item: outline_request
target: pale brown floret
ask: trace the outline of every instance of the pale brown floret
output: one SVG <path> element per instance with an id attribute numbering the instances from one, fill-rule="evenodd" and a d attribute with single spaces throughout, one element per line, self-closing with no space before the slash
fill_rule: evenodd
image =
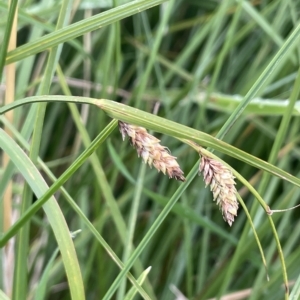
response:
<path id="1" fill-rule="evenodd" d="M 223 217 L 226 222 L 231 226 L 234 221 L 234 217 L 237 216 L 238 202 L 236 196 L 237 190 L 236 192 L 234 177 L 230 169 L 219 161 L 203 156 L 202 155 L 201 162 L 199 168 L 199 173 L 202 173 L 203 175 L 206 186 L 210 184 L 210 188 L 213 194 L 213 198 L 216 202 L 222 212 Z"/>
<path id="2" fill-rule="evenodd" d="M 169 149 L 165 147 L 160 144 L 160 140 L 149 134 L 145 128 L 133 125 L 123 122 L 119 121 L 119 129 L 122 135 L 124 141 L 126 136 L 128 136 L 132 145 L 136 148 L 139 157 L 142 157 L 143 161 L 149 164 L 150 168 L 153 165 L 156 169 L 164 174 L 168 174 L 169 178 L 175 178 L 176 180 L 185 181 L 185 177 L 182 175 L 184 174 L 176 160 L 176 157 L 170 155 Z"/>

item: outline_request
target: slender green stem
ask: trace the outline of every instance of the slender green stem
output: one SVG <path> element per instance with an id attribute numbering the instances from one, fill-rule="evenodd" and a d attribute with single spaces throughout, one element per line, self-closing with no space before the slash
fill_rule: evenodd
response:
<path id="1" fill-rule="evenodd" d="M 4 36 L 1 42 L 0 55 L 0 83 L 1 81 L 3 72 L 3 68 L 4 68 L 7 51 L 12 29 L 14 17 L 16 12 L 18 1 L 19 0 L 12 0 L 10 4 L 9 11 L 5 25 L 5 31 Z"/>
<path id="2" fill-rule="evenodd" d="M 112 120 L 107 126 L 94 140 L 91 144 L 89 148 L 84 151 L 74 162 L 71 167 L 66 170 L 41 198 L 36 201 L 24 214 L 21 219 L 15 222 L 12 227 L 4 234 L 0 240 L 0 248 L 4 247 L 7 241 L 16 234 L 21 227 L 28 221 L 31 219 L 31 218 L 52 195 L 58 190 L 87 159 L 97 148 L 100 144 L 104 142 L 105 140 L 115 128 L 117 125 L 117 120 Z"/>
<path id="3" fill-rule="evenodd" d="M 6 64 L 18 61 L 18 60 L 23 59 L 31 55 L 47 50 L 60 44 L 73 39 L 84 34 L 108 25 L 132 15 L 160 4 L 168 0 L 136 0 L 138 1 L 133 1 L 109 10 L 102 13 L 72 24 L 54 32 L 47 34 L 33 42 L 21 46 L 7 54 L 6 60 Z"/>
<path id="4" fill-rule="evenodd" d="M 26 104 L 40 102 L 61 102 L 84 103 L 92 104 L 96 105 L 105 111 L 110 117 L 129 123 L 145 127 L 152 130 L 178 138 L 183 138 L 192 140 L 198 143 L 202 146 L 207 146 L 242 161 L 259 169 L 261 169 L 271 173 L 300 187 L 300 179 L 282 170 L 277 167 L 243 151 L 224 142 L 208 134 L 166 119 L 160 117 L 110 100 L 102 99 L 96 99 L 84 97 L 64 96 L 37 96 L 33 97 L 29 97 L 15 102 L 9 105 L 0 108 L 0 114 L 17 107 Z"/>
<path id="5" fill-rule="evenodd" d="M 126 263 L 123 270 L 119 274 L 103 298 L 103 300 L 107 300 L 111 298 L 118 287 L 121 281 L 137 259 L 144 249 L 161 224 L 167 216 L 171 210 L 182 194 L 189 185 L 194 178 L 193 174 L 197 173 L 197 166 L 194 167 L 187 176 L 185 184 L 181 184 L 174 194 L 155 221 L 142 240 L 130 257 Z"/>
<path id="6" fill-rule="evenodd" d="M 259 77 L 248 92 L 242 101 L 235 110 L 230 116 L 218 134 L 218 138 L 222 139 L 230 129 L 235 122 L 242 113 L 248 104 L 257 94 L 267 80 L 274 71 L 279 63 L 287 53 L 289 51 L 297 44 L 298 39 L 300 35 L 300 23 L 279 50 L 272 60 Z"/>
<path id="7" fill-rule="evenodd" d="M 67 201 L 76 214 L 77 213 L 83 222 L 99 242 L 101 244 L 108 254 L 121 270 L 124 266 L 122 262 L 116 254 L 99 233 L 95 227 L 86 216 L 79 207 L 74 201 L 65 188 L 61 185 L 60 190 Z M 5 122 L 5 120 L 0 120 L 6 124 L 13 131 L 15 136 L 18 141 L 25 149 L 29 150 L 30 147 L 26 141 L 16 130 L 11 124 Z M 144 298 L 149 300 L 151 299 L 144 290 L 138 283 L 135 279 L 133 275 L 129 272 L 127 275 L 128 278 Z M 50 179 L 54 182 L 58 180 L 44 162 L 40 159 L 38 159 L 38 163 Z"/>

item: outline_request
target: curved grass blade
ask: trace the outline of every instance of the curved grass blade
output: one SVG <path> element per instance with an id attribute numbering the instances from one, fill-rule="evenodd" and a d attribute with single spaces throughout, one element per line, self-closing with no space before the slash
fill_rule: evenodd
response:
<path id="1" fill-rule="evenodd" d="M 241 115 L 249 103 L 257 94 L 267 80 L 274 71 L 279 63 L 287 53 L 291 51 L 296 44 L 299 38 L 300 34 L 300 23 L 288 38 L 268 65 L 264 70 L 256 81 L 247 93 L 242 101 L 230 116 L 218 134 L 218 138 L 222 138 L 227 132 L 240 115 Z"/>
<path id="2" fill-rule="evenodd" d="M 73 242 L 71 238 L 69 230 L 61 210 L 54 197 L 51 197 L 47 203 L 44 203 L 43 207 L 56 238 L 63 260 L 69 284 L 72 299 L 85 299 L 83 282 L 79 265 Z M 9 156 L 32 189 L 37 197 L 41 197 L 48 189 L 47 185 L 37 169 L 19 146 L 0 128 L 0 146 Z M 33 215 L 25 217 L 25 215 L 20 218 L 23 220 L 27 220 Z M 1 245 L 3 247 L 5 243 Z"/>
<path id="3" fill-rule="evenodd" d="M 102 236 L 99 233 L 95 227 L 89 220 L 85 215 L 80 208 L 74 201 L 65 188 L 61 187 L 60 190 L 67 201 L 72 208 L 78 215 L 82 220 L 85 225 L 104 248 L 108 254 L 120 269 L 122 269 L 124 265 L 112 249 L 106 242 Z M 12 131 L 16 138 L 23 147 L 28 150 L 29 146 L 25 139 L 20 135 L 12 125 L 3 118 L 1 121 Z M 147 295 L 143 288 L 141 288 L 137 282 L 132 274 L 128 271 L 127 276 L 128 278 L 139 292 L 144 299 L 150 300 L 151 297 Z M 38 163 L 46 174 L 47 174 L 52 181 L 57 181 L 57 179 L 46 165 L 41 159 L 38 159 Z M 229 238 L 230 236 L 227 234 L 225 237 Z"/>
<path id="4" fill-rule="evenodd" d="M 110 100 L 102 99 L 96 99 L 84 97 L 64 96 L 35 96 L 22 99 L 0 108 L 0 115 L 12 109 L 25 104 L 40 102 L 62 102 L 83 103 L 96 105 L 106 112 L 111 117 L 128 123 L 144 127 L 148 129 L 178 138 L 182 138 L 192 140 L 198 143 L 202 146 L 206 146 L 237 159 L 257 168 L 268 172 L 292 183 L 299 187 L 300 187 L 300 179 L 282 170 L 277 167 L 226 143 L 210 135 L 192 128 L 183 125 L 146 112 Z"/>
<path id="5" fill-rule="evenodd" d="M 125 300 L 132 300 L 135 296 L 137 292 L 137 289 L 133 286 L 128 292 L 124 299 Z M 140 276 L 137 281 L 141 286 L 149 273 L 151 269 L 151 267 L 148 267 Z"/>
<path id="6" fill-rule="evenodd" d="M 272 99 L 260 98 L 258 97 L 251 100 L 251 101 L 244 110 L 243 114 L 251 114 L 267 116 L 279 116 L 283 115 L 285 111 L 288 106 L 289 102 L 288 100 L 278 99 Z M 212 93 L 209 97 L 210 101 L 208 101 L 207 106 L 208 108 L 229 113 L 231 113 L 233 109 L 236 109 L 243 99 L 243 97 L 238 95 L 229 95 L 217 93 Z M 196 103 L 200 105 L 204 105 L 204 100 L 208 95 L 205 93 L 200 93 L 192 100 Z M 292 111 L 292 115 L 296 116 L 300 116 L 300 101 L 297 101 L 294 106 Z"/>
<path id="7" fill-rule="evenodd" d="M 40 209 L 42 205 L 46 203 L 47 201 L 71 176 L 86 160 L 95 150 L 107 137 L 110 133 L 117 125 L 117 121 L 113 120 L 95 139 L 91 144 L 89 148 L 84 151 L 73 163 L 72 168 L 68 168 L 58 179 L 52 186 L 43 193 L 38 195 L 39 199 L 33 204 L 31 206 L 24 214 L 22 218 L 15 222 L 7 232 L 1 237 L 0 242 L 0 247 L 3 247 L 10 238 L 15 235 L 20 228 L 24 224 Z M 32 185 L 36 184 L 34 180 L 31 184 Z M 33 186 L 30 187 L 35 191 Z M 26 170 L 26 175 L 28 172 Z"/>
<path id="8" fill-rule="evenodd" d="M 111 299 L 112 296 L 118 287 L 120 283 L 136 260 L 142 252 L 150 240 L 161 224 L 168 215 L 175 204 L 181 196 L 185 190 L 190 184 L 194 177 L 194 174 L 196 174 L 198 169 L 198 165 L 195 165 L 188 175 L 187 175 L 185 183 L 180 185 L 164 208 L 159 215 L 155 220 L 151 227 L 147 232 L 142 240 L 136 248 L 124 266 L 124 268 L 119 274 L 103 298 L 105 300 Z"/>
<path id="9" fill-rule="evenodd" d="M 219 226 L 208 218 L 200 215 L 192 208 L 181 203 L 176 203 L 174 207 L 172 208 L 172 212 L 182 218 L 184 218 L 210 230 L 228 241 L 234 245 L 237 245 L 238 241 L 234 236 L 220 226 Z M 118 155 L 116 151 L 110 142 L 108 142 L 108 148 L 112 159 L 115 165 L 118 169 L 124 176 L 130 182 L 134 185 L 136 185 L 135 179 L 130 175 L 121 159 Z M 151 199 L 160 205 L 165 206 L 169 200 L 168 198 L 158 194 L 144 187 L 142 192 L 146 195 Z"/>
<path id="10" fill-rule="evenodd" d="M 93 31 L 123 19 L 127 17 L 163 3 L 168 0 L 140 0 L 138 1 L 132 1 L 128 3 L 109 10 L 95 16 L 83 20 L 46 35 L 36 40 L 7 53 L 6 64 L 18 61 L 27 57 L 46 50 L 67 41 L 74 39 L 79 36 L 81 36 L 88 32 Z"/>
<path id="11" fill-rule="evenodd" d="M 37 287 L 35 293 L 35 295 L 34 300 L 42 300 L 46 298 L 47 285 L 50 274 L 51 269 L 55 261 L 55 260 L 59 253 L 59 249 L 57 247 L 51 256 L 49 261 L 48 261 L 46 266 L 43 272 Z"/>
<path id="12" fill-rule="evenodd" d="M 13 299 L 19 299 L 26 295 L 28 290 L 27 281 L 23 279 L 27 277 L 27 267 L 26 260 L 29 249 L 29 224 L 25 224 L 20 231 L 17 237 L 15 267 L 13 287 Z M 33 164 L 36 164 L 39 151 L 40 153 L 41 140 L 43 132 L 44 120 L 47 103 L 39 103 L 37 106 L 37 112 L 32 126 L 31 146 L 28 155 Z M 39 89 L 38 94 L 48 94 L 49 92 L 53 75 L 62 50 L 63 44 L 61 44 L 52 48 L 47 59 L 46 67 L 43 73 L 43 77 Z M 67 0 L 62 3 L 56 25 L 56 29 L 59 29 L 69 22 L 71 10 L 72 1 Z M 23 191 L 22 202 L 20 212 L 21 217 L 30 206 L 33 192 L 26 183 Z"/>
<path id="13" fill-rule="evenodd" d="M 9 11 L 6 23 L 4 36 L 2 42 L 1 41 L 0 56 L 0 83 L 1 81 L 3 72 L 3 68 L 4 66 L 7 53 L 8 46 L 11 34 L 12 26 L 13 28 L 14 17 L 17 10 L 17 8 L 18 0 L 14 0 L 10 2 L 10 4 Z"/>
<path id="14" fill-rule="evenodd" d="M 300 187 L 300 180 L 297 178 L 271 164 L 264 161 L 226 143 L 205 133 L 199 131 L 163 118 L 139 110 L 110 100 L 100 99 L 97 103 L 97 105 L 112 117 L 128 123 L 145 127 L 152 130 L 178 138 L 183 138 L 192 140 L 199 143 L 200 145 L 209 147 L 242 161 L 259 169 L 261 169 L 271 173 Z"/>
<path id="15" fill-rule="evenodd" d="M 285 262 L 282 249 L 279 238 L 278 233 L 275 227 L 274 223 L 270 214 L 269 215 L 270 210 L 269 206 L 264 202 L 260 195 L 250 183 L 239 173 L 235 169 L 231 168 L 228 164 L 222 161 L 222 163 L 232 170 L 233 175 L 245 186 L 246 186 L 266 212 L 269 221 L 271 226 L 276 243 L 278 249 L 278 253 L 281 261 L 282 267 L 282 271 L 284 283 L 286 287 L 286 291 L 288 291 L 288 282 L 287 271 Z M 245 204 L 241 200 L 241 204 L 245 210 L 246 214 L 250 216 L 249 222 L 250 220 L 250 225 L 254 231 L 255 236 L 256 236 L 256 232 L 249 213 Z M 262 256 L 264 265 L 266 270 L 267 270 L 266 264 L 266 260 L 263 253 L 261 246 L 257 237 L 256 237 L 260 251 Z M 204 149 L 200 150 L 208 156 L 221 161 L 218 157 L 208 151 Z M 236 263 L 235 256 L 230 265 L 228 272 L 233 272 L 233 267 Z M 241 247 L 241 243 L 239 243 L 237 248 Z M 231 278 L 229 276 L 225 278 Z M 242 200 L 240 196 L 239 199 Z M 287 296 L 287 292 L 285 296 Z"/>

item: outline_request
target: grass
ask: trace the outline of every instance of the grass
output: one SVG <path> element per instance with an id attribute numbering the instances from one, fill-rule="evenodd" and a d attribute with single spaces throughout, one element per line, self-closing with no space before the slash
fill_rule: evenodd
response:
<path id="1" fill-rule="evenodd" d="M 60 4 L 47 1 L 27 1 L 19 5 L 13 0 L 8 8 L 6 1 L 0 1 L 1 24 L 0 73 L 2 77 L 2 94 L 0 146 L 3 150 L 0 189 L 0 255 L 0 299 L 215 299 L 238 292 L 246 299 L 297 299 L 299 292 L 299 225 L 297 209 L 269 215 L 269 209 L 284 209 L 299 204 L 299 147 L 299 45 L 300 26 L 297 21 L 300 8 L 297 1 L 175 1 L 152 0 L 124 1 L 64 1 Z M 173 153 L 185 174 L 186 181 L 181 183 L 143 164 L 128 140 L 123 141 L 117 126 L 117 120 L 144 127 Z M 209 189 L 198 175 L 199 157 L 198 151 L 220 161 L 231 169 L 236 178 L 240 208 L 231 228 L 225 223 Z M 14 13 L 19 17 L 14 24 Z M 193 142 L 207 148 L 198 148 Z"/>

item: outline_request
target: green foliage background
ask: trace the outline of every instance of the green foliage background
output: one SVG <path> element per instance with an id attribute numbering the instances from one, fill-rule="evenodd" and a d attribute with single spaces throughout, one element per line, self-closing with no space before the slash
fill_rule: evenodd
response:
<path id="1" fill-rule="evenodd" d="M 249 1 L 156 0 L 122 1 L 19 1 L 18 16 L 17 49 L 6 52 L 16 0 L 8 7 L 7 1 L 0 1 L 0 39 L 2 43 L 0 54 L 0 73 L 4 66 L 16 61 L 15 101 L 22 99 L 22 103 L 44 101 L 38 104 L 23 105 L 14 110 L 13 125 L 1 114 L 0 122 L 12 131 L 12 138 L 0 130 L 0 146 L 10 156 L 12 163 L 1 170 L 0 205 L 7 183 L 13 178 L 12 210 L 19 213 L 17 223 L 6 233 L 3 229 L 4 209 L 0 214 L 1 240 L 0 299 L 29 299 L 211 299 L 238 292 L 246 299 L 288 299 L 283 283 L 288 280 L 293 299 L 298 299 L 300 291 L 299 209 L 272 215 L 276 230 L 274 235 L 269 218 L 249 190 L 251 183 L 271 209 L 289 208 L 299 203 L 299 116 L 300 112 L 299 91 L 299 20 L 300 6 L 297 0 Z M 202 178 L 196 177 L 199 155 L 188 145 L 177 138 L 188 137 L 202 139 L 205 145 L 249 181 L 246 186 L 237 180 L 237 188 L 250 213 L 266 257 L 269 282 L 253 231 L 242 207 L 231 229 L 223 220 L 221 214 Z M 187 183 L 177 182 L 143 164 L 128 140 L 123 142 L 115 121 L 110 118 L 119 118 L 146 127 L 170 149 L 187 175 Z M 11 237 L 15 237 L 14 264 L 8 265 L 4 247 Z M 138 109 L 119 109 L 104 101 L 103 111 L 95 105 L 98 99 L 109 99 Z M 6 74 L 2 73 L 1 99 L 4 106 Z M 281 261 L 276 238 L 280 241 L 285 261 Z M 166 121 L 144 114 L 141 110 L 163 117 Z M 72 242 L 68 231 L 77 232 Z M 9 278 L 8 269 L 14 270 L 14 276 Z M 6 289 L 6 279 L 11 283 L 11 289 Z M 130 272 L 125 279 L 127 271 L 120 273 L 125 266 Z M 56 98 L 40 95 L 65 95 Z M 270 163 L 260 165 L 259 158 Z M 250 153 L 252 158 L 237 149 Z M 144 282 L 141 289 L 136 282 Z"/>

